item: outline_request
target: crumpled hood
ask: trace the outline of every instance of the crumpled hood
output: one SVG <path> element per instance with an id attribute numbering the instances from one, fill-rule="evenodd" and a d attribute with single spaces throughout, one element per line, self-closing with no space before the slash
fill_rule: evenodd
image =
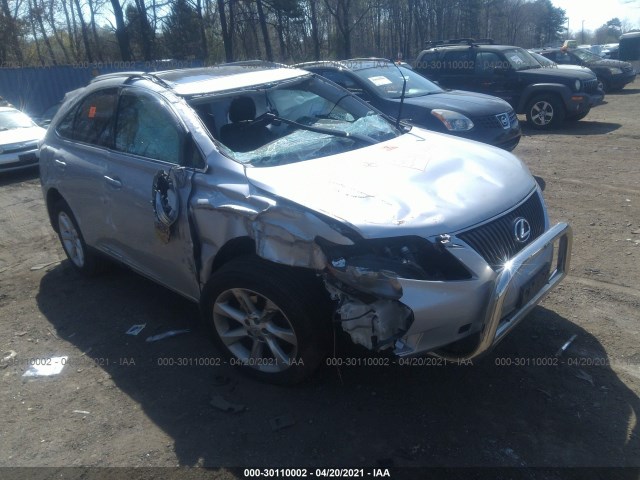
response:
<path id="1" fill-rule="evenodd" d="M 414 128 L 411 132 L 389 141 L 333 156 L 275 167 L 247 168 L 246 173 L 250 183 L 273 194 L 348 224 L 366 238 L 373 238 L 411 235 L 428 236 L 456 232 L 488 219 L 511 208 L 535 188 L 536 183 L 526 167 L 514 156 L 502 150 L 479 143 Z"/>
<path id="2" fill-rule="evenodd" d="M 499 98 L 483 94 L 453 90 L 417 97 L 411 97 L 405 98 L 405 104 L 414 105 L 431 109 L 446 109 L 472 116 L 485 116 L 509 112 L 512 108 L 507 102 Z"/>
<path id="3" fill-rule="evenodd" d="M 23 143 L 27 143 L 31 141 L 37 141 L 44 137 L 46 130 L 40 127 L 35 126 L 28 128 L 18 128 L 4 131 L 0 131 L 0 149 L 5 148 L 9 145 Z"/>

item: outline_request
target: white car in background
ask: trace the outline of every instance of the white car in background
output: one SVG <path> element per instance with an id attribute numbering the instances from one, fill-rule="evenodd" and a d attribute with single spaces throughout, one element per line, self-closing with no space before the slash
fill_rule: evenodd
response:
<path id="1" fill-rule="evenodd" d="M 46 129 L 38 126 L 24 113 L 12 107 L 0 107 L 0 172 L 10 171 L 38 166 L 38 141 L 44 137 Z"/>

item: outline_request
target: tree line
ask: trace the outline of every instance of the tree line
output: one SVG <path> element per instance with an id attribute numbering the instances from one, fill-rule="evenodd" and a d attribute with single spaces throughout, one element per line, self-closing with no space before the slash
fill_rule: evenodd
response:
<path id="1" fill-rule="evenodd" d="M 565 11 L 556 7 L 548 0 L 0 0 L 0 62 L 3 66 L 56 65 L 118 61 L 150 61 L 162 59 L 186 60 L 197 59 L 209 64 L 247 59 L 262 59 L 287 63 L 323 59 L 340 59 L 367 56 L 412 59 L 423 49 L 427 41 L 451 38 L 493 38 L 496 42 L 527 47 L 536 47 L 557 43 L 567 35 Z"/>

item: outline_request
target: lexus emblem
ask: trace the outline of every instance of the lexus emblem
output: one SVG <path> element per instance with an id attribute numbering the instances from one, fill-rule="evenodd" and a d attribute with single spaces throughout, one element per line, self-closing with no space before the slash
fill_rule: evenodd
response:
<path id="1" fill-rule="evenodd" d="M 507 113 L 503 113 L 503 114 L 496 115 L 496 117 L 500 122 L 504 130 L 510 128 L 510 124 L 509 117 Z"/>
<path id="2" fill-rule="evenodd" d="M 528 221 L 524 217 L 519 217 L 514 220 L 514 237 L 516 241 L 520 243 L 524 243 L 528 241 L 531 235 L 531 227 Z"/>

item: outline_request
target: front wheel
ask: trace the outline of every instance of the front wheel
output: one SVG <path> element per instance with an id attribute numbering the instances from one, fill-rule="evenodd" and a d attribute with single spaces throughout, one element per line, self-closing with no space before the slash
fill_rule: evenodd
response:
<path id="1" fill-rule="evenodd" d="M 202 306 L 204 319 L 213 332 L 214 339 L 229 359 L 230 364 L 238 366 L 248 374 L 268 382 L 280 384 L 291 384 L 300 382 L 310 376 L 320 365 L 326 352 L 330 330 L 330 319 L 329 300 L 319 280 L 309 271 L 279 265 L 251 256 L 232 260 L 212 275 L 203 292 Z"/>
<path id="2" fill-rule="evenodd" d="M 589 106 L 586 110 L 577 115 L 569 117 L 565 120 L 573 122 L 579 121 L 586 117 L 590 112 L 590 108 Z"/>
<path id="3" fill-rule="evenodd" d="M 544 130 L 555 128 L 563 122 L 565 117 L 565 111 L 564 107 L 556 98 L 549 96 L 539 96 L 532 99 L 527 106 L 526 115 L 528 123 L 535 129 Z"/>

